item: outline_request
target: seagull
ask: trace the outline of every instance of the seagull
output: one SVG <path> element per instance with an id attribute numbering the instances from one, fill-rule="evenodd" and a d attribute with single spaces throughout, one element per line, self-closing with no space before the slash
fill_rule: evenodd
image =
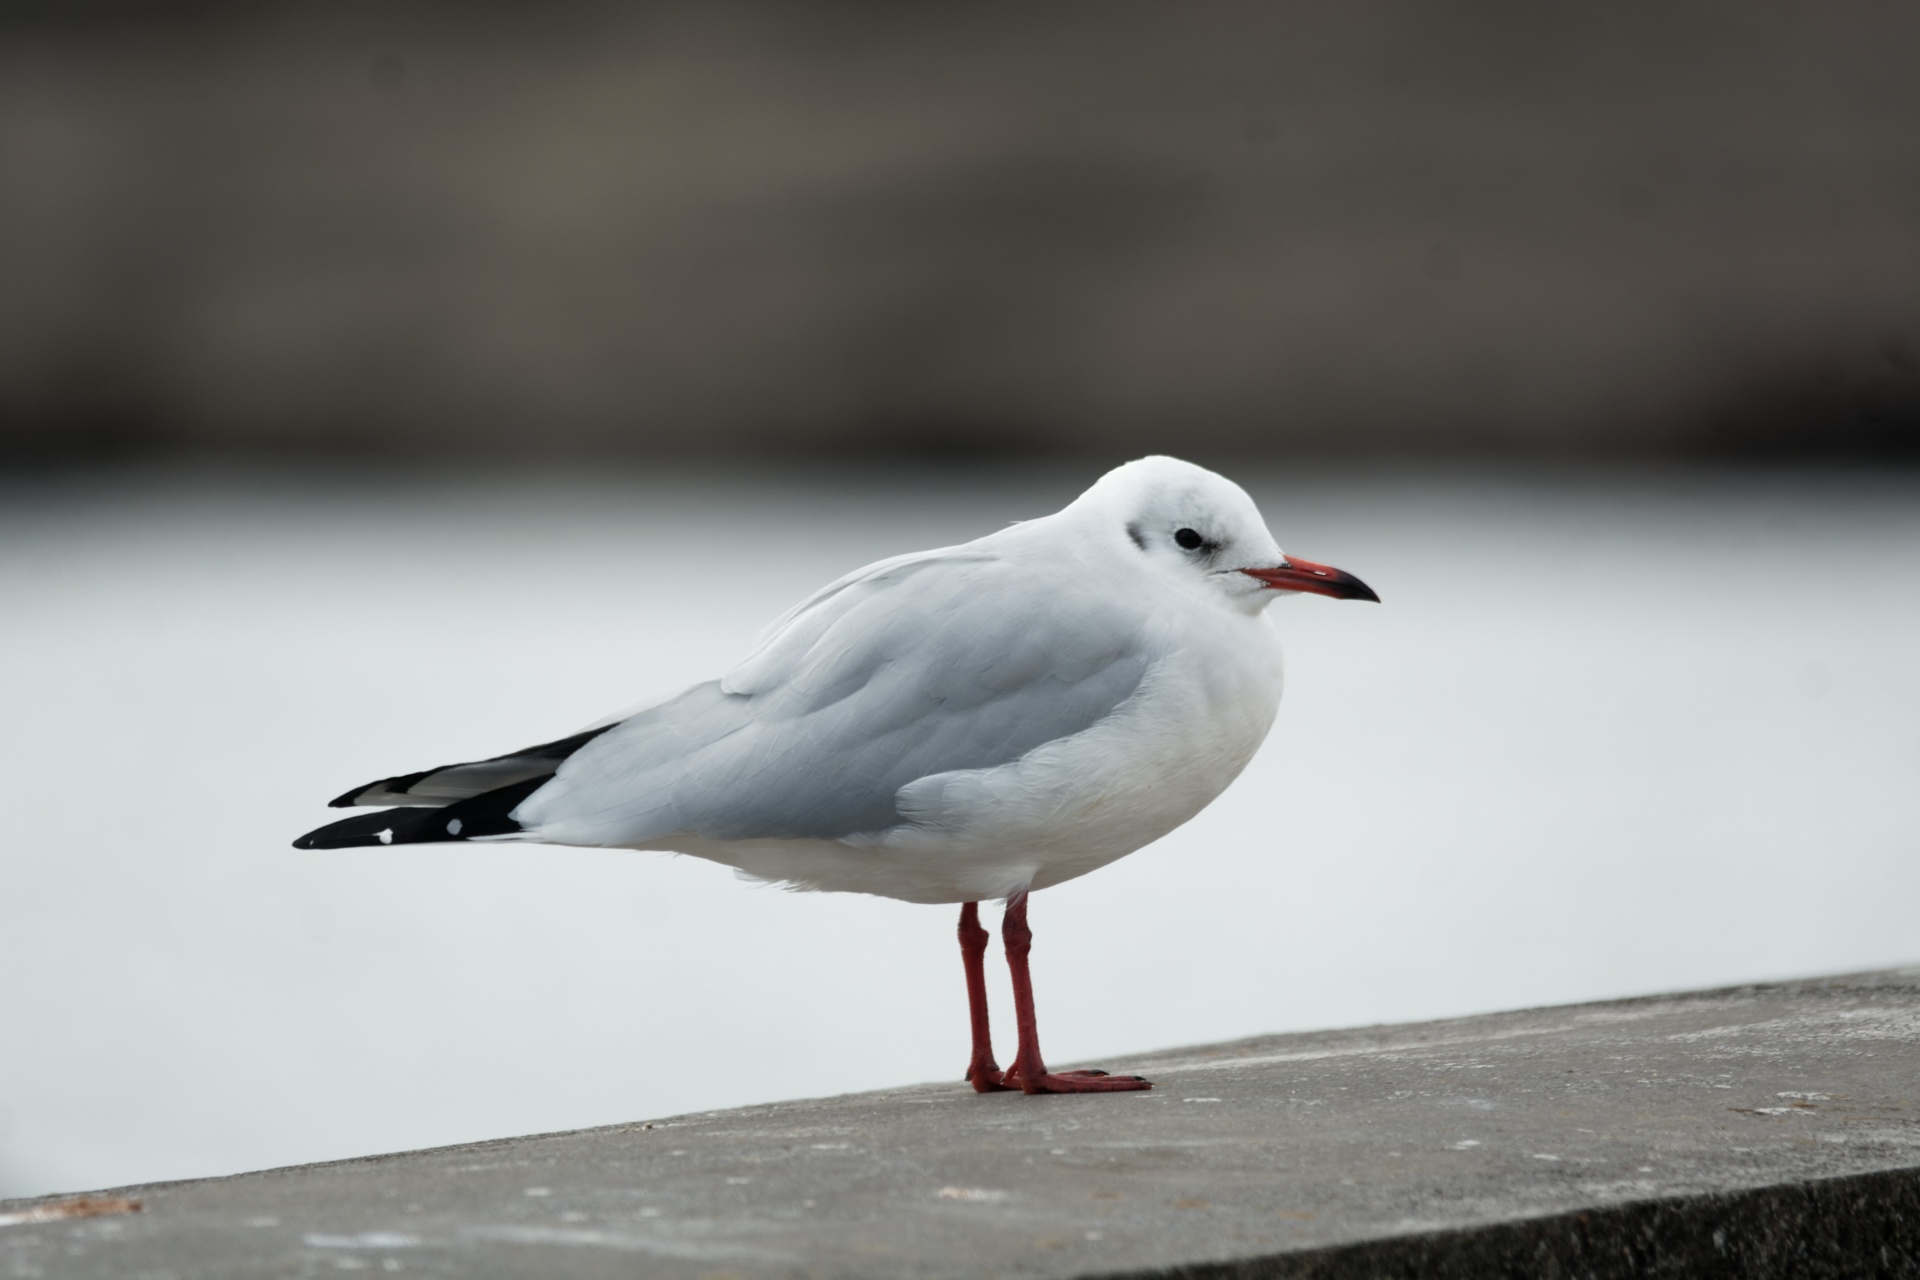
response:
<path id="1" fill-rule="evenodd" d="M 1064 509 L 956 546 L 886 558 L 831 583 L 776 620 L 757 647 L 722 677 L 565 738 L 490 758 L 385 778 L 338 796 L 333 807 L 379 806 L 299 837 L 301 850 L 457 841 L 506 841 L 671 851 L 727 864 L 750 878 L 806 890 L 857 892 L 928 904 L 960 904 L 959 938 L 969 1000 L 972 1052 L 966 1078 L 978 1092 L 1073 1093 L 1150 1089 L 1148 1080 L 1096 1071 L 1049 1072 L 1041 1054 L 1029 968 L 1028 895 L 1091 872 L 1153 842 L 1193 817 L 1233 782 L 1268 734 L 1282 693 L 1282 653 L 1265 609 L 1278 597 L 1299 594 L 1378 601 L 1356 576 L 1282 553 L 1247 492 L 1221 475 L 1159 455 L 1118 466 Z M 1004 899 L 1002 935 L 1014 996 L 1019 1047 L 1003 1072 L 991 1045 L 979 902 Z"/>

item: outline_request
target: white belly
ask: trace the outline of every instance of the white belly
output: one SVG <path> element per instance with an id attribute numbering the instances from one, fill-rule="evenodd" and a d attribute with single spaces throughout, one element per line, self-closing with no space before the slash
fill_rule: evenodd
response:
<path id="1" fill-rule="evenodd" d="M 731 865 L 751 876 L 807 889 L 861 892 L 919 902 L 964 902 L 1048 887 L 1097 869 L 1161 837 L 1194 816 L 1224 790 L 1252 758 L 1273 723 L 1282 688 L 1279 644 L 1264 617 L 1229 617 L 1198 633 L 1181 637 L 1173 659 L 1156 663 L 1134 697 L 1089 730 L 1045 745 L 1004 766 L 929 776 L 903 787 L 897 803 L 908 822 L 885 831 L 847 841 L 668 841 L 671 849 Z"/>

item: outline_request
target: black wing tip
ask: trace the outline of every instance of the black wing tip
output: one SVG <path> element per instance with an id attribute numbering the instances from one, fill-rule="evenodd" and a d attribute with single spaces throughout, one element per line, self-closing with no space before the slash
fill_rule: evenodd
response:
<path id="1" fill-rule="evenodd" d="M 358 786 L 328 802 L 328 807 L 337 808 L 357 807 L 368 803 L 360 798 L 370 792 L 383 791 L 395 795 L 407 795 L 412 786 L 449 765 L 383 779 Z M 393 804 L 393 800 L 378 803 Z"/>
<path id="2" fill-rule="evenodd" d="M 384 791 L 397 794 L 405 794 L 405 787 L 394 785 L 400 783 L 407 783 L 407 778 L 382 780 L 360 785 L 327 802 L 329 808 L 349 808 L 366 806 L 369 802 L 360 798 L 373 791 Z M 388 806 L 398 802 L 394 801 L 378 802 Z"/>
<path id="3" fill-rule="evenodd" d="M 550 780 L 550 774 L 501 787 L 444 807 L 391 807 L 349 817 L 310 831 L 292 842 L 295 849 L 333 849 L 397 844 L 463 842 L 478 836 L 512 835 L 523 830 L 510 815 L 518 804 Z"/>
<path id="4" fill-rule="evenodd" d="M 359 815 L 322 826 L 299 837 L 293 843 L 294 848 L 303 850 L 348 848 L 391 844 L 397 841 L 421 838 L 410 829 L 419 823 L 407 821 L 411 815 L 405 810 L 383 810 L 378 812 Z"/>
<path id="5" fill-rule="evenodd" d="M 358 786 L 328 802 L 328 808 L 364 807 L 370 803 L 384 806 L 407 802 L 384 799 L 370 802 L 361 798 L 371 793 L 380 792 L 387 796 L 410 796 L 412 787 L 434 775 L 471 766 L 518 760 L 552 762 L 553 767 L 543 771 L 549 777 L 560 763 L 589 742 L 615 727 L 616 722 L 603 725 L 557 740 L 480 761 L 445 765 L 382 779 Z"/>

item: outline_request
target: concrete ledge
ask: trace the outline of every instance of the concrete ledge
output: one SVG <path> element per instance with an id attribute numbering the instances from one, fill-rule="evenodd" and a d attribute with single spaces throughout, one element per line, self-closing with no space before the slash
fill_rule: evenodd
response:
<path id="1" fill-rule="evenodd" d="M 1920 1275 L 1920 969 L 1382 1028 L 1274 1037 L 1105 1063 L 1156 1079 L 1153 1093 L 1059 1098 L 975 1095 L 952 1083 L 94 1194 L 95 1216 L 48 1220 L 54 1200 L 1 1204 L 0 1276 L 264 1276 L 368 1271 L 436 1276 L 1174 1276 L 1178 1277 Z M 139 1200 L 137 1214 L 99 1208 Z"/>

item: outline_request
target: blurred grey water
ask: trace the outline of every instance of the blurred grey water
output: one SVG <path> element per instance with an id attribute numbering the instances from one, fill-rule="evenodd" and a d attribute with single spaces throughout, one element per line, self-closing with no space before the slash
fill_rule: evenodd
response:
<path id="1" fill-rule="evenodd" d="M 7 831 L 0 857 L 0 1195 L 204 1174 L 927 1079 L 958 1079 L 967 1046 L 949 911 L 860 898 L 783 895 L 702 863 L 646 853 L 491 847 L 294 853 L 287 840 L 325 817 L 324 800 L 368 776 L 517 747 L 722 669 L 778 611 L 822 582 L 874 557 L 965 538 L 1059 506 L 1093 476 L 1067 465 L 1017 471 L 477 475 L 375 483 L 322 472 L 158 470 L 0 487 L 0 791 Z M 1191 825 L 1117 866 L 1035 898 L 1036 969 L 1049 1050 L 1063 1061 L 1260 1032 L 1403 1019 L 1920 959 L 1920 476 L 1865 472 L 1733 472 L 1654 466 L 1382 469 L 1270 464 L 1238 469 L 1287 548 L 1359 572 L 1384 595 L 1380 608 L 1296 598 L 1275 607 L 1292 666 L 1279 726 L 1246 777 Z"/>

